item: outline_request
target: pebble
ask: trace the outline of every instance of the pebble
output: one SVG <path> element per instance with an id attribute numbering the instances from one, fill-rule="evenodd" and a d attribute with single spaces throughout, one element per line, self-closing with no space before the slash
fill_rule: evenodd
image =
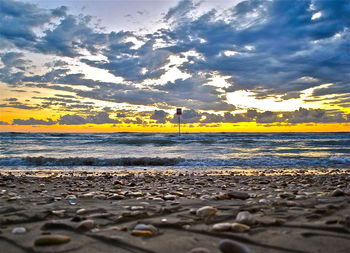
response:
<path id="1" fill-rule="evenodd" d="M 219 248 L 222 253 L 250 253 L 251 251 L 249 248 L 242 244 L 232 240 L 226 239 L 219 242 Z"/>
<path id="2" fill-rule="evenodd" d="M 164 200 L 175 200 L 177 196 L 176 195 L 172 195 L 168 194 L 169 195 L 165 195 L 164 198 L 163 196 Z"/>
<path id="3" fill-rule="evenodd" d="M 86 212 L 87 214 L 87 209 L 81 208 L 82 209 L 78 209 L 76 212 L 76 214 L 81 215 L 85 214 Z"/>
<path id="4" fill-rule="evenodd" d="M 266 199 L 260 199 L 258 202 L 258 203 L 263 204 L 267 204 L 270 202 Z"/>
<path id="5" fill-rule="evenodd" d="M 343 191 L 340 189 L 335 189 L 331 194 L 331 196 L 336 197 L 340 196 L 344 196 L 344 191 Z"/>
<path id="6" fill-rule="evenodd" d="M 143 206 L 132 206 L 131 205 L 130 210 L 134 211 L 141 210 L 145 210 L 145 207 Z"/>
<path id="7" fill-rule="evenodd" d="M 231 229 L 232 225 L 231 223 L 216 223 L 218 224 L 214 224 L 212 228 L 215 231 L 227 231 Z"/>
<path id="8" fill-rule="evenodd" d="M 228 194 L 230 197 L 231 198 L 239 199 L 244 200 L 249 198 L 251 196 L 248 193 L 244 192 L 237 192 L 231 191 L 233 192 L 229 192 Z"/>
<path id="9" fill-rule="evenodd" d="M 187 252 L 190 253 L 210 253 L 210 251 L 208 249 L 204 248 L 195 248 Z"/>
<path id="10" fill-rule="evenodd" d="M 256 221 L 254 215 L 253 216 L 250 212 L 246 211 L 241 211 L 243 212 L 239 212 L 236 217 L 236 221 L 239 223 L 245 224 L 248 225 L 253 225 L 255 222 Z"/>
<path id="11" fill-rule="evenodd" d="M 10 231 L 14 234 L 22 234 L 26 232 L 27 231 L 26 228 L 22 227 L 17 227 L 11 230 L 13 231 Z"/>
<path id="12" fill-rule="evenodd" d="M 70 237 L 64 235 L 60 235 L 56 234 L 57 235 L 48 235 L 42 236 L 36 239 L 34 243 L 35 246 L 45 246 L 61 244 L 67 243 L 71 240 Z"/>
<path id="13" fill-rule="evenodd" d="M 244 224 L 238 223 L 232 223 L 231 226 L 231 230 L 234 232 L 245 232 L 250 230 L 250 226 Z"/>
<path id="14" fill-rule="evenodd" d="M 134 228 L 134 230 L 136 230 L 150 231 L 154 232 L 154 233 L 158 231 L 158 230 L 155 226 L 146 224 L 137 224 Z"/>
<path id="15" fill-rule="evenodd" d="M 156 233 L 151 232 L 153 231 L 139 230 L 134 230 L 130 233 L 133 235 L 138 236 L 151 236 L 155 234 Z"/>
<path id="16" fill-rule="evenodd" d="M 196 215 L 202 217 L 206 217 L 214 215 L 217 213 L 218 209 L 211 206 L 205 206 L 200 208 L 196 211 Z"/>
<path id="17" fill-rule="evenodd" d="M 113 195 L 107 198 L 107 199 L 112 200 L 121 200 L 125 199 L 125 196 L 124 196 L 120 194 L 113 194 Z"/>
<path id="18" fill-rule="evenodd" d="M 81 230 L 89 230 L 95 227 L 95 223 L 94 220 L 86 219 L 88 220 L 84 220 L 77 224 L 76 229 Z"/>

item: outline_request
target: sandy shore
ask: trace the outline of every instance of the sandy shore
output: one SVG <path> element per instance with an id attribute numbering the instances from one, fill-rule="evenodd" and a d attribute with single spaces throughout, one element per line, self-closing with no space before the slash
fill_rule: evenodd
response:
<path id="1" fill-rule="evenodd" d="M 89 172 L 49 170 L 29 171 L 0 171 L 0 252 L 112 252 L 183 253 L 275 252 L 350 252 L 350 172 L 344 169 L 298 170 L 234 170 L 227 169 L 206 171 L 148 170 L 129 170 Z"/>

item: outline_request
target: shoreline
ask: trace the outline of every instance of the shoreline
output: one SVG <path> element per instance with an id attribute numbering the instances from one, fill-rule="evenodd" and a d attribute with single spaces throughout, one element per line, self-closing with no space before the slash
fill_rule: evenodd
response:
<path id="1" fill-rule="evenodd" d="M 37 170 L 0 170 L 0 247 L 8 252 L 131 252 L 175 253 L 269 252 L 348 252 L 350 248 L 350 174 L 348 169 L 275 169 L 235 169 L 221 168 L 221 170 L 153 170 L 149 169 L 85 171 L 47 170 L 40 168 Z"/>
<path id="2" fill-rule="evenodd" d="M 338 167 L 327 167 L 309 166 L 308 168 L 300 167 L 289 167 L 279 168 L 275 166 L 271 167 L 262 167 L 258 169 L 257 168 L 238 166 L 54 166 L 0 166 L 0 175 L 31 176 L 36 177 L 41 176 L 49 177 L 55 174 L 62 176 L 71 176 L 72 173 L 78 176 L 79 175 L 87 174 L 97 176 L 107 173 L 115 176 L 129 174 L 137 174 L 148 173 L 152 174 L 157 173 L 174 174 L 181 173 L 197 175 L 203 174 L 212 175 L 242 175 L 261 176 L 262 174 L 267 175 L 288 175 L 311 174 L 315 174 L 319 175 L 326 174 L 343 174 L 350 173 L 350 168 Z"/>

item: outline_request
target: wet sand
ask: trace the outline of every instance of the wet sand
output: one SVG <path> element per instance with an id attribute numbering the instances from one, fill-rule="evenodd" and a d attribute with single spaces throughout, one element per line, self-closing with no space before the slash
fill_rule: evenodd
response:
<path id="1" fill-rule="evenodd" d="M 127 170 L 90 172 L 49 170 L 25 171 L 0 171 L 0 252 L 132 252 L 183 253 L 275 252 L 350 252 L 350 177 L 349 170 L 343 169 L 247 170 L 225 169 L 221 170 L 180 171 L 176 170 Z"/>

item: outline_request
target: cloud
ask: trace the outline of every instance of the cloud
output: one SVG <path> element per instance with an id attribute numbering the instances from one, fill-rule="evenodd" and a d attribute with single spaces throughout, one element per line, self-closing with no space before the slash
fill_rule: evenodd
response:
<path id="1" fill-rule="evenodd" d="M 15 67 L 19 68 L 24 66 L 25 64 L 31 62 L 29 61 L 24 60 L 21 58 L 25 55 L 23 53 L 13 52 L 8 52 L 0 54 L 1 60 L 6 67 L 8 68 Z"/>
<path id="2" fill-rule="evenodd" d="M 318 109 L 312 109 L 308 110 L 303 108 L 299 108 L 301 109 L 295 111 L 291 113 L 286 113 L 283 115 L 287 122 L 290 123 L 294 124 L 299 123 L 307 123 L 311 122 L 320 123 L 334 123 L 349 122 L 349 120 L 348 115 L 343 114 L 339 112 L 327 112 L 326 110 Z"/>
<path id="3" fill-rule="evenodd" d="M 92 53 L 98 53 L 98 45 L 103 45 L 106 41 L 106 35 L 101 33 L 94 32 L 93 29 L 88 26 L 91 20 L 91 17 L 87 16 L 82 17 L 78 19 L 77 17 L 71 15 L 67 15 L 53 30 L 49 29 L 45 31 L 45 34 L 35 46 L 35 47 L 39 52 L 46 53 L 54 54 L 62 56 L 73 57 L 81 55 L 80 50 L 85 49 Z"/>
<path id="4" fill-rule="evenodd" d="M 200 5 L 200 3 L 196 4 L 192 3 L 194 2 L 190 0 L 182 0 L 174 7 L 169 9 L 169 10 L 165 16 L 164 17 L 165 20 L 173 19 L 177 19 L 177 20 L 185 17 L 189 12 L 193 10 Z"/>
<path id="5" fill-rule="evenodd" d="M 0 108 L 3 107 L 8 107 L 20 109 L 24 109 L 29 110 L 37 108 L 34 106 L 27 105 L 17 101 L 11 101 L 6 104 L 0 104 Z"/>
<path id="6" fill-rule="evenodd" d="M 155 110 L 151 116 L 150 118 L 156 120 L 157 123 L 165 123 L 166 119 L 168 115 L 169 114 L 162 110 Z"/>
<path id="7" fill-rule="evenodd" d="M 0 121 L 0 125 L 9 125 L 9 123 L 4 121 Z"/>
<path id="8" fill-rule="evenodd" d="M 13 48 L 14 46 L 22 49 L 25 48 L 31 49 L 38 39 L 38 37 L 34 30 L 52 21 L 53 19 L 64 16 L 66 11 L 65 7 L 60 7 L 53 10 L 47 10 L 40 8 L 33 4 L 10 0 L 0 0 L 0 48 Z"/>
<path id="9" fill-rule="evenodd" d="M 233 114 L 237 108 L 226 99 L 228 93 L 240 90 L 249 90 L 259 98 L 279 96 L 283 100 L 301 98 L 304 90 L 319 87 L 313 91 L 313 99 L 321 99 L 325 95 L 336 98 L 334 104 L 345 107 L 349 106 L 350 55 L 349 51 L 350 29 L 350 2 L 345 0 L 330 1 L 320 0 L 286 1 L 252 0 L 244 1 L 223 11 L 216 9 L 208 11 L 200 10 L 200 1 L 182 0 L 165 14 L 163 21 L 168 25 L 158 30 L 145 34 L 129 31 L 106 32 L 93 24 L 93 18 L 85 15 L 71 15 L 64 6 L 52 10 L 44 9 L 32 4 L 9 0 L 0 0 L 0 42 L 2 67 L 0 71 L 0 81 L 12 87 L 23 86 L 71 92 L 74 96 L 48 98 L 40 105 L 33 106 L 10 100 L 0 106 L 27 109 L 56 105 L 72 111 L 58 120 L 60 124 L 116 123 L 115 119 L 110 118 L 107 111 L 101 114 L 93 112 L 97 105 L 80 103 L 74 99 L 86 98 L 116 103 L 125 103 L 135 106 L 153 106 L 164 109 L 184 108 L 183 121 L 190 123 L 256 122 L 262 124 L 278 122 L 291 124 L 310 122 L 345 122 L 347 115 L 334 111 L 302 109 L 286 113 L 250 110 L 245 113 Z M 79 61 L 79 66 L 87 64 L 90 69 L 104 70 L 121 79 L 119 83 L 94 80 L 79 72 L 75 63 Z M 36 59 L 28 59 L 28 52 L 34 53 L 38 58 L 45 53 L 53 56 L 52 62 L 44 65 L 49 71 L 33 71 L 32 64 L 37 64 Z M 148 117 L 160 123 L 175 121 L 164 110 L 158 110 Z M 182 71 L 188 77 L 175 76 L 174 81 L 158 80 L 174 69 Z M 213 77 L 225 77 L 226 83 L 224 88 L 209 83 Z M 331 85 L 320 86 L 326 83 Z"/>
<path id="10" fill-rule="evenodd" d="M 31 117 L 32 118 L 26 119 L 28 120 L 18 119 L 14 119 L 12 125 L 52 125 L 56 124 L 56 122 L 49 118 L 46 120 L 35 119 Z"/>
<path id="11" fill-rule="evenodd" d="M 195 110 L 191 109 L 192 110 L 183 110 L 181 117 L 181 123 L 198 123 L 202 117 L 201 113 Z M 171 118 L 170 122 L 174 123 L 178 123 L 178 116 L 175 114 L 174 113 L 172 120 Z"/>
<path id="12" fill-rule="evenodd" d="M 163 97 L 163 101 L 167 101 L 167 104 L 172 105 L 178 107 L 183 107 L 195 109 L 208 110 L 234 110 L 235 106 L 228 104 L 225 100 L 225 95 L 218 91 L 217 87 L 205 84 L 206 80 L 202 78 L 198 77 L 196 78 L 188 78 L 184 80 L 178 79 L 174 82 L 168 82 L 167 84 L 163 85 L 156 86 L 155 88 L 164 93 Z"/>
<path id="13" fill-rule="evenodd" d="M 201 112 L 194 110 L 185 110 L 181 118 L 181 123 L 202 123 L 206 124 L 211 123 L 228 123 L 251 122 L 255 122 L 259 124 L 282 123 L 286 124 L 309 123 L 344 123 L 350 121 L 349 115 L 338 111 L 330 111 L 319 109 L 307 109 L 301 108 L 295 111 L 285 112 L 274 112 L 268 111 L 260 112 L 256 110 L 251 109 L 244 113 L 234 114 L 226 112 L 222 115 L 213 113 Z M 176 123 L 179 121 L 176 115 L 171 119 L 168 119 L 169 122 Z"/>
<path id="14" fill-rule="evenodd" d="M 165 66 L 169 61 L 169 57 L 171 54 L 168 50 L 155 48 L 155 42 L 152 38 L 137 49 L 133 49 L 135 43 L 122 41 L 123 39 L 132 37 L 136 38 L 134 34 L 129 33 L 127 34 L 123 33 L 119 34 L 111 33 L 108 38 L 112 37 L 112 42 L 104 49 L 103 53 L 108 59 L 108 61 L 92 61 L 87 59 L 83 59 L 82 62 L 92 66 L 108 70 L 112 75 L 123 77 L 126 81 L 140 82 L 146 79 L 159 79 L 165 72 Z"/>
<path id="15" fill-rule="evenodd" d="M 231 76 L 231 81 L 233 85 L 228 91 L 249 89 L 263 96 L 296 92 L 325 83 L 335 83 L 334 88 L 338 91 L 344 90 L 348 93 L 349 68 L 350 56 L 345 45 L 349 38 L 349 21 L 343 18 L 337 18 L 336 12 L 342 17 L 350 15 L 350 1 L 313 1 L 315 10 L 311 9 L 311 1 L 260 1 L 255 0 L 242 2 L 232 9 L 231 15 L 228 22 L 216 17 L 215 12 L 207 13 L 186 23 L 180 21 L 174 31 L 166 33 L 176 41 L 176 51 L 194 50 L 201 54 L 203 58 L 194 58 L 192 62 L 183 63 L 182 70 L 191 73 L 216 71 L 223 75 Z M 303 82 L 297 81 L 306 76 L 314 78 L 315 82 Z M 312 15 L 318 12 L 325 13 L 320 19 L 312 20 Z M 323 90 L 331 92 L 331 88 Z"/>
<path id="16" fill-rule="evenodd" d="M 65 115 L 60 117 L 60 118 L 57 122 L 62 125 L 74 125 L 93 124 L 103 124 L 116 123 L 120 123 L 120 121 L 115 119 L 111 119 L 108 113 L 106 112 L 99 112 L 93 115 L 89 115 L 85 117 L 77 115 L 73 115 L 67 114 Z"/>

